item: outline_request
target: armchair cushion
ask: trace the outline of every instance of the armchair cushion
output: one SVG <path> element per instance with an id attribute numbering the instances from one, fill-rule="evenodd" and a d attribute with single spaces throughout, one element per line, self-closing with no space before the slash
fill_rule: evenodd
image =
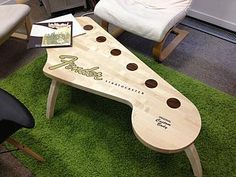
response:
<path id="1" fill-rule="evenodd" d="M 167 32 L 177 23 L 185 17 L 188 8 L 191 3 L 191 0 L 100 0 L 98 4 L 96 5 L 95 10 L 95 14 L 104 20 L 113 24 L 125 30 L 143 37 L 149 39 L 160 42 L 162 41 Z"/>
<path id="2" fill-rule="evenodd" d="M 14 4 L 12 5 L 1 5 L 0 8 L 0 21 L 2 25 L 1 24 L 0 33 L 0 40 L 10 33 L 13 33 L 15 29 L 23 20 L 29 13 L 30 12 L 30 8 L 28 5 L 22 4 Z"/>

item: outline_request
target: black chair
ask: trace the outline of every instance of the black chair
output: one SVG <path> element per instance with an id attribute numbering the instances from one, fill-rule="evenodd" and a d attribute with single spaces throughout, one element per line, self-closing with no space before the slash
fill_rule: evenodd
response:
<path id="1" fill-rule="evenodd" d="M 9 137 L 12 135 L 18 130 L 22 128 L 32 128 L 35 126 L 35 122 L 33 117 L 32 115 L 26 107 L 16 98 L 7 92 L 0 88 L 0 144 L 4 143 L 2 142 L 7 142 L 11 144 L 17 148 L 16 150 L 20 150 L 28 155 L 32 156 L 34 158 L 39 161 L 44 161 L 44 159 L 40 156 L 27 147 L 21 144 L 12 138 Z M 0 154 L 2 153 L 9 152 L 11 151 L 3 151 L 5 152 L 0 152 Z"/>

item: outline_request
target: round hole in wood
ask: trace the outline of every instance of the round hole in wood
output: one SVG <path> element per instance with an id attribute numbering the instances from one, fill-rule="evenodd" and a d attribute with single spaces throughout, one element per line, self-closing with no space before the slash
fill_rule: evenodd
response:
<path id="1" fill-rule="evenodd" d="M 149 88 L 153 88 L 157 87 L 158 84 L 157 81 L 156 81 L 153 79 L 149 79 L 145 81 L 145 85 Z"/>
<path id="2" fill-rule="evenodd" d="M 181 104 L 179 100 L 175 98 L 169 98 L 167 101 L 167 105 L 170 107 L 175 109 L 180 107 Z"/>
<path id="3" fill-rule="evenodd" d="M 85 31 L 86 29 L 88 31 L 93 29 L 93 26 L 91 25 L 86 25 L 83 27 Z"/>
<path id="4" fill-rule="evenodd" d="M 137 70 L 138 69 L 138 65 L 134 63 L 129 63 L 126 67 L 128 70 L 133 71 Z"/>
<path id="5" fill-rule="evenodd" d="M 118 49 L 112 49 L 110 53 L 114 56 L 117 56 L 121 54 L 121 51 Z"/>
<path id="6" fill-rule="evenodd" d="M 106 37 L 102 36 L 100 36 L 96 38 L 96 41 L 99 42 L 105 42 L 106 41 Z"/>

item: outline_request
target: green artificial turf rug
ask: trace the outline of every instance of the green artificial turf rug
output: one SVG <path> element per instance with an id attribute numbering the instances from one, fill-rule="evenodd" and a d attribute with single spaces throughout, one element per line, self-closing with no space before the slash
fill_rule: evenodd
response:
<path id="1" fill-rule="evenodd" d="M 151 150 L 146 147 L 137 140 L 132 131 L 131 118 L 131 109 L 126 105 L 64 85 L 60 85 L 55 111 L 55 115 L 50 122 L 46 117 L 46 107 L 47 97 L 50 85 L 50 79 L 44 76 L 42 69 L 46 60 L 46 55 L 43 55 L 5 79 L 0 81 L 0 87 L 6 90 L 17 97 L 20 101 L 24 103 L 32 113 L 36 121 L 36 125 L 34 129 L 23 129 L 19 131 L 14 135 L 17 140 L 28 146 L 45 158 L 46 162 L 42 164 L 19 152 L 14 153 L 22 162 L 27 167 L 38 177 L 68 177 L 73 176 L 80 177 L 90 176 L 112 177 L 116 176 L 139 177 L 149 176 L 152 177 L 188 177 L 193 176 L 192 170 L 187 157 L 184 152 L 175 154 L 162 154 Z M 230 177 L 235 176 L 235 156 L 236 152 L 235 148 L 236 140 L 235 132 L 236 126 L 236 98 L 228 95 L 216 90 L 147 58 L 142 55 L 136 53 L 136 55 L 178 90 L 181 92 L 195 104 L 201 114 L 202 122 L 202 128 L 199 137 L 195 140 L 195 145 L 198 151 L 203 169 L 203 176 L 222 177 Z"/>

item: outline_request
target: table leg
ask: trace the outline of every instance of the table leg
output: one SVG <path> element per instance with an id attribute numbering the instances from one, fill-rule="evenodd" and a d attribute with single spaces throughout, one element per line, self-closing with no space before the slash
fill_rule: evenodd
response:
<path id="1" fill-rule="evenodd" d="M 192 144 L 186 148 L 185 151 L 186 154 L 191 164 L 193 170 L 194 176 L 198 177 L 202 177 L 202 169 L 200 159 L 197 151 L 194 144 Z"/>
<path id="2" fill-rule="evenodd" d="M 46 116 L 48 119 L 52 118 L 54 114 L 54 110 L 57 97 L 58 93 L 58 89 L 59 83 L 55 80 L 53 79 L 51 83 L 49 92 L 47 102 L 47 107 Z"/>

